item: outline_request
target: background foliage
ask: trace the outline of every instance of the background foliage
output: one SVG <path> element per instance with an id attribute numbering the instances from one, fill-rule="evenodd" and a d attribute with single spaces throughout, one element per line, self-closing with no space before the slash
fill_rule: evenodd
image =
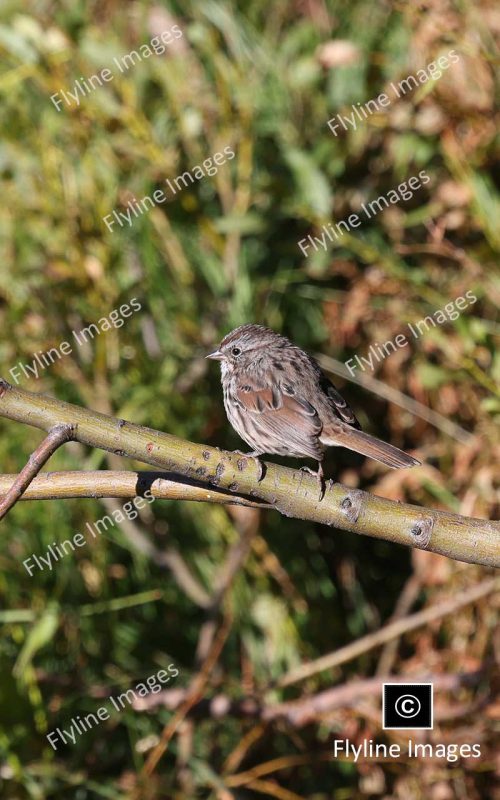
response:
<path id="1" fill-rule="evenodd" d="M 470 290 L 479 300 L 456 321 L 440 326 L 376 365 L 374 376 L 462 427 L 471 436 L 454 438 L 413 412 L 345 379 L 335 380 L 367 430 L 419 455 L 426 464 L 417 470 L 391 472 L 344 450 L 329 458 L 327 475 L 394 499 L 490 518 L 498 511 L 499 334 L 498 123 L 494 74 L 500 18 L 494 2 L 321 2 L 156 2 L 4 0 L 0 9 L 0 188 L 0 356 L 4 378 L 18 361 L 26 363 L 136 296 L 143 308 L 121 327 L 102 334 L 21 386 L 196 440 L 231 448 L 242 446 L 225 421 L 217 371 L 203 356 L 231 328 L 248 320 L 268 324 L 317 354 L 344 361 L 390 338 Z M 485 576 L 488 570 L 248 509 L 158 501 L 132 522 L 115 527 L 54 567 L 29 576 L 21 563 L 120 506 L 114 500 L 19 503 L 3 524 L 0 551 L 0 743 L 3 798 L 125 798 L 172 710 L 161 704 L 148 711 L 129 709 L 55 754 L 44 735 L 173 662 L 181 671 L 171 688 L 185 688 L 202 664 L 214 619 L 232 617 L 229 637 L 204 692 L 206 700 L 220 692 L 235 703 L 246 697 L 262 699 L 271 682 L 302 661 L 330 652 L 384 624 L 395 613 L 404 614 L 459 593 Z M 325 688 L 381 674 L 409 676 L 478 673 L 474 686 L 440 694 L 432 741 L 480 741 L 484 755 L 478 760 L 356 764 L 332 760 L 332 738 L 397 740 L 397 733 L 380 731 L 379 695 L 370 695 L 300 726 L 281 719 L 266 723 L 201 704 L 183 723 L 144 793 L 144 797 L 295 798 L 490 798 L 493 764 L 494 603 L 485 600 L 451 617 L 295 686 L 266 694 L 268 703 L 309 697 Z M 296 243 L 423 170 L 432 178 L 427 187 L 306 260 Z M 391 80 L 400 80 L 453 49 L 460 54 L 460 63 L 347 133 L 333 137 L 327 119 L 379 95 Z M 101 219 L 230 145 L 236 159 L 127 226 L 110 233 Z M 177 22 L 184 34 L 164 55 L 147 58 L 76 104 L 57 112 L 49 96 L 104 68 Z M 41 434 L 2 420 L 1 471 L 19 471 Z M 53 457 L 50 469 L 122 468 L 123 460 L 71 443 Z M 217 591 L 229 556 L 237 555 L 240 564 L 211 612 L 200 599 Z M 191 575 L 188 585 L 161 561 L 162 551 L 175 552 Z M 259 773 L 257 767 L 276 758 L 282 762 Z M 154 549 L 137 545 L 141 533 Z"/>

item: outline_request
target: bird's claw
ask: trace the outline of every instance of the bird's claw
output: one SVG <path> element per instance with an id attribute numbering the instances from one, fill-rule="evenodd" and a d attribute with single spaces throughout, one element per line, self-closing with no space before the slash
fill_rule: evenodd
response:
<path id="1" fill-rule="evenodd" d="M 300 471 L 310 474 L 316 478 L 318 482 L 319 486 L 319 494 L 318 501 L 320 502 L 323 498 L 325 494 L 326 488 L 326 484 L 323 469 L 321 464 L 319 464 L 317 472 L 306 466 L 301 467 Z"/>

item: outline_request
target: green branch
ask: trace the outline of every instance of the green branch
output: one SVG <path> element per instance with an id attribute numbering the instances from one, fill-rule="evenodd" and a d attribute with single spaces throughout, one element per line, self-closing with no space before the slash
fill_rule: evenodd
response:
<path id="1" fill-rule="evenodd" d="M 0 416 L 49 431 L 57 425 L 71 425 L 73 439 L 83 444 L 105 450 L 174 473 L 178 483 L 180 476 L 205 487 L 204 501 L 217 502 L 215 495 L 222 490 L 237 502 L 248 498 L 265 502 L 284 515 L 321 523 L 332 527 L 431 551 L 462 561 L 500 567 L 500 524 L 391 501 L 329 481 L 323 499 L 319 501 L 317 479 L 302 472 L 269 463 L 265 464 L 265 475 L 259 483 L 257 466 L 251 458 L 183 440 L 173 436 L 12 386 L 0 379 Z"/>

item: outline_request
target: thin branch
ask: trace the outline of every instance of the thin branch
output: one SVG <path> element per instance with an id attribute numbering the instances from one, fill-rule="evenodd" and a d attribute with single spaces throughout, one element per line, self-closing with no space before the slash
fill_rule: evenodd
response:
<path id="1" fill-rule="evenodd" d="M 380 697 L 380 690 L 387 677 L 380 676 L 363 679 L 354 679 L 342 684 L 293 701 L 264 704 L 254 697 L 233 698 L 222 693 L 209 697 L 201 698 L 197 704 L 191 708 L 190 715 L 196 719 L 211 718 L 218 719 L 224 716 L 255 719 L 263 723 L 269 723 L 278 720 L 284 720 L 294 727 L 299 728 L 318 721 L 318 719 L 341 709 L 357 707 L 364 698 L 373 696 Z M 465 673 L 428 673 L 391 675 L 390 679 L 392 683 L 425 682 L 432 682 L 436 691 L 456 693 L 459 688 L 475 688 L 484 682 L 488 667 L 486 663 L 480 669 Z M 150 711 L 162 706 L 173 712 L 185 700 L 187 689 L 168 689 L 145 698 L 136 698 L 131 705 L 137 711 Z M 448 719 L 451 709 L 442 706 L 435 709 L 435 720 Z M 478 704 L 484 706 L 496 700 L 493 692 L 480 697 Z"/>
<path id="2" fill-rule="evenodd" d="M 387 623 L 391 623 L 406 616 L 409 612 L 416 600 L 422 588 L 422 581 L 419 573 L 413 573 L 406 582 L 395 606 L 394 611 Z M 397 637 L 386 643 L 380 656 L 376 671 L 377 676 L 382 676 L 390 673 L 398 651 L 399 641 L 399 637 Z"/>
<path id="3" fill-rule="evenodd" d="M 10 487 L 0 501 L 0 520 L 4 518 L 8 512 L 22 496 L 41 469 L 59 447 L 71 439 L 75 427 L 70 424 L 58 424 L 48 430 L 47 436 L 30 456 L 28 462 L 18 475 L 14 479 Z"/>
<path id="4" fill-rule="evenodd" d="M 60 423 L 75 425 L 74 439 L 86 445 L 99 448 L 176 473 L 177 479 L 184 476 L 206 486 L 206 501 L 213 501 L 214 486 L 232 494 L 237 502 L 242 495 L 266 502 L 285 515 L 317 522 L 341 529 L 439 553 L 462 561 L 500 567 L 499 523 L 476 519 L 391 501 L 329 481 L 323 499 L 319 501 L 315 477 L 267 462 L 265 477 L 259 481 L 258 468 L 251 458 L 182 440 L 176 437 L 57 400 L 25 391 L 0 380 L 0 416 L 47 430 Z"/>
<path id="5" fill-rule="evenodd" d="M 350 373 L 345 364 L 332 357 L 317 354 L 316 358 L 324 369 L 351 382 L 361 386 L 371 392 L 399 406 L 414 415 L 424 420 L 455 440 L 465 444 L 471 442 L 474 437 L 462 427 L 416 400 L 370 375 L 361 374 L 354 376 Z"/>
<path id="6" fill-rule="evenodd" d="M 259 776 L 274 773 L 284 769 L 288 770 L 296 766 L 307 765 L 313 766 L 324 761 L 334 761 L 333 753 L 331 749 L 326 751 L 298 753 L 282 756 L 261 763 L 243 772 L 227 776 L 224 780 L 229 787 L 248 786 L 250 781 L 254 782 L 259 779 Z"/>
<path id="7" fill-rule="evenodd" d="M 133 471 L 97 470 L 93 471 L 63 471 L 42 473 L 34 479 L 19 500 L 21 501 L 88 498 L 98 499 L 109 498 L 131 499 L 137 496 L 142 496 L 147 489 L 155 499 L 170 500 L 185 500 L 201 502 L 208 502 L 226 505 L 239 505 L 258 508 L 267 508 L 269 504 L 237 496 L 218 488 L 212 488 L 207 493 L 207 487 L 199 482 L 172 473 L 153 471 Z M 0 498 L 6 493 L 17 476 L 13 474 L 2 474 L 0 478 Z"/>
<path id="8" fill-rule="evenodd" d="M 239 740 L 232 751 L 227 756 L 221 767 L 221 774 L 230 774 L 236 771 L 251 748 L 255 746 L 258 741 L 262 738 L 266 731 L 267 725 L 259 722 L 250 727 Z"/>
<path id="9" fill-rule="evenodd" d="M 219 568 L 213 581 L 210 602 L 207 612 L 207 617 L 200 630 L 196 650 L 196 664 L 204 662 L 211 647 L 217 630 L 217 621 L 220 609 L 236 575 L 242 567 L 251 549 L 252 540 L 256 535 L 259 524 L 259 512 L 244 512 L 244 517 L 236 520 L 236 526 L 239 536 L 238 540 L 232 544 L 222 564 Z"/>
<path id="10" fill-rule="evenodd" d="M 311 697 L 305 697 L 294 701 L 279 703 L 264 710 L 262 718 L 267 721 L 278 719 L 285 719 L 291 724 L 297 727 L 302 727 L 341 708 L 356 707 L 360 700 L 370 696 L 380 697 L 380 691 L 383 683 L 387 681 L 387 676 L 380 676 L 361 680 L 353 680 L 341 685 L 319 692 Z M 484 668 L 470 673 L 453 673 L 418 676 L 418 682 L 432 681 L 435 690 L 444 691 L 456 691 L 463 687 L 473 687 L 478 685 L 484 677 L 485 673 Z M 414 675 L 390 675 L 391 682 L 404 684 L 416 680 Z M 434 718 L 437 722 L 441 717 L 441 710 L 436 710 Z M 448 711 L 443 712 L 447 715 Z"/>
<path id="11" fill-rule="evenodd" d="M 191 571 L 188 565 L 177 550 L 172 545 L 160 550 L 156 547 L 153 542 L 143 530 L 136 520 L 132 520 L 125 516 L 121 522 L 120 527 L 125 537 L 132 547 L 150 559 L 160 568 L 168 569 L 177 585 L 188 598 L 201 608 L 208 608 L 211 604 L 211 598 L 202 585 Z M 116 511 L 120 511 L 121 507 L 115 498 L 102 498 L 105 507 L 111 515 Z"/>
<path id="12" fill-rule="evenodd" d="M 193 679 L 180 706 L 173 717 L 164 727 L 159 742 L 149 755 L 144 765 L 141 773 L 141 777 L 150 777 L 166 750 L 171 739 L 193 706 L 202 698 L 204 689 L 212 671 L 217 663 L 230 632 L 232 624 L 232 617 L 228 614 L 223 620 L 219 629 L 212 643 L 204 663 Z"/>
<path id="13" fill-rule="evenodd" d="M 449 599 L 411 615 L 395 621 L 374 632 L 367 635 L 335 651 L 308 663 L 303 664 L 289 672 L 277 682 L 277 686 L 281 688 L 298 682 L 351 660 L 403 634 L 430 623 L 488 595 L 500 588 L 500 577 L 495 577 L 475 585 L 458 596 Z"/>
<path id="14" fill-rule="evenodd" d="M 306 800 L 306 798 L 295 793 L 277 784 L 275 780 L 269 781 L 258 779 L 254 779 L 245 784 L 246 788 L 270 797 L 276 798 L 276 800 Z"/>

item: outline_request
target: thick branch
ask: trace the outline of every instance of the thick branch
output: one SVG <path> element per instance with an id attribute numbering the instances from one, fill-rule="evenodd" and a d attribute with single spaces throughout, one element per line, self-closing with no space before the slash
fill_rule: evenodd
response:
<path id="1" fill-rule="evenodd" d="M 187 477 L 207 485 L 220 487 L 235 495 L 246 495 L 263 500 L 285 515 L 314 521 L 346 530 L 439 553 L 459 560 L 492 566 L 500 566 L 499 524 L 479 519 L 467 518 L 447 512 L 431 510 L 391 501 L 329 482 L 323 499 L 319 502 L 316 479 L 301 472 L 267 463 L 263 481 L 257 482 L 257 467 L 252 460 L 238 454 L 184 441 L 173 436 L 14 387 L 0 380 L 0 415 L 45 430 L 64 423 L 76 426 L 72 437 L 83 444 L 104 449 Z"/>

